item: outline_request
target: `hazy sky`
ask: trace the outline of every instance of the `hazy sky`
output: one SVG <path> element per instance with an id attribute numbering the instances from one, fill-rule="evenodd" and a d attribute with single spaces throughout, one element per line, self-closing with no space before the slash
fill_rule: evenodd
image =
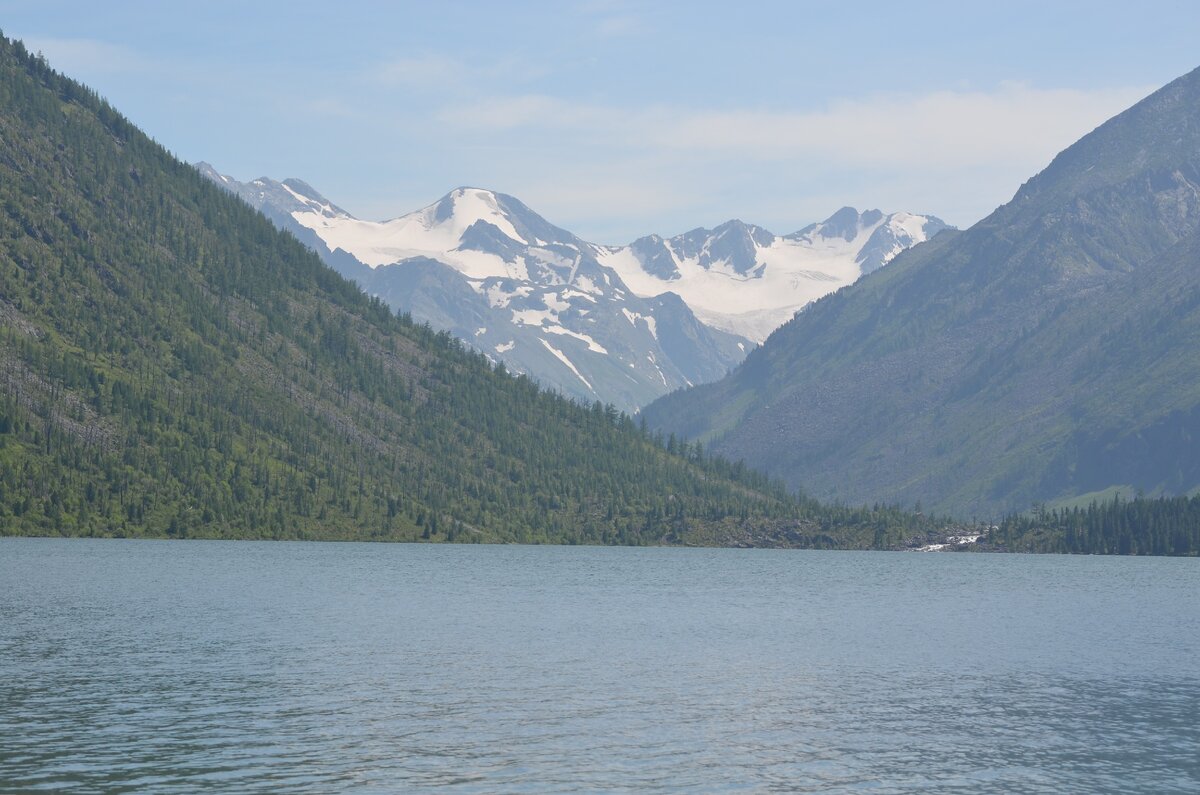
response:
<path id="1" fill-rule="evenodd" d="M 449 2 L 195 2 L 0 2 L 0 30 L 43 52 L 55 67 L 93 87 L 149 134 L 187 161 L 207 160 L 238 179 L 299 176 L 355 215 L 376 220 L 410 212 L 462 184 L 513 193 L 551 221 L 596 242 L 623 243 L 652 232 L 668 235 L 738 217 L 786 234 L 845 205 L 934 213 L 959 226 L 969 225 L 1003 202 L 1059 150 L 1150 91 L 1200 65 L 1200 2 L 832 2 Z"/>

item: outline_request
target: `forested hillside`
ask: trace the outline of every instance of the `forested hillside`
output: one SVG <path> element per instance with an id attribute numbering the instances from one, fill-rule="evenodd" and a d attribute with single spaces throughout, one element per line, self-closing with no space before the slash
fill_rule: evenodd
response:
<path id="1" fill-rule="evenodd" d="M 743 467 L 708 458 L 698 446 L 654 439 L 610 407 L 582 407 L 503 372 L 451 339 L 395 315 L 325 266 L 300 243 L 165 151 L 89 90 L 57 73 L 18 43 L 0 38 L 0 530 L 8 534 L 41 534 L 623 543 L 744 543 L 806 545 L 869 545 L 924 521 L 893 511 L 832 509 L 791 495 Z"/>
<path id="2" fill-rule="evenodd" d="M 702 440 L 713 448 L 804 487 L 817 498 L 912 503 L 964 518 L 995 518 L 1026 510 L 1035 502 L 1064 504 L 1102 493 L 1182 495 L 1200 488 L 1200 257 L 1200 69 L 1169 84 L 1064 150 L 1006 204 L 965 232 L 947 232 L 896 257 L 887 267 L 810 306 L 772 336 L 725 380 L 662 398 L 643 412 L 651 426 Z"/>
<path id="3" fill-rule="evenodd" d="M 1088 507 L 1047 510 L 1040 506 L 1028 514 L 1010 517 L 988 532 L 987 540 L 1011 551 L 1092 554 L 1153 555 L 1200 555 L 1200 496 L 1151 499 L 1139 497 L 1128 501 L 1117 496 L 1105 502 L 1092 502 Z"/>

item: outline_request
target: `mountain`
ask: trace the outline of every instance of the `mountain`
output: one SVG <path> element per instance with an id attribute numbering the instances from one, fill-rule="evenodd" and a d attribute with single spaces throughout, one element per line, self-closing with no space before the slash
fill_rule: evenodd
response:
<path id="1" fill-rule="evenodd" d="M 637 295 L 650 295 L 668 291 L 676 292 L 704 323 L 759 342 L 810 302 L 882 267 L 903 251 L 951 227 L 936 217 L 902 212 L 885 215 L 877 209 L 861 212 L 846 206 L 826 220 L 780 238 L 763 228 L 733 220 L 712 229 L 698 229 L 666 240 L 657 236 L 643 237 L 629 246 L 601 249 L 599 260 L 614 269 Z"/>
<path id="2" fill-rule="evenodd" d="M 265 177 L 242 183 L 201 162 L 199 172 L 256 207 L 323 257 L 327 263 L 394 307 L 451 333 L 506 365 L 568 395 L 587 401 L 598 399 L 630 412 L 678 387 L 713 381 L 727 374 L 763 336 L 812 299 L 886 263 L 896 253 L 945 227 L 938 219 L 906 214 L 859 213 L 849 208 L 786 239 L 734 220 L 713 230 L 698 229 L 670 240 L 644 238 L 627 247 L 598 246 L 550 223 L 513 197 L 477 188 L 460 188 L 418 211 L 381 223 L 356 219 L 300 180 L 275 181 Z"/>
<path id="3" fill-rule="evenodd" d="M 634 543 L 872 544 L 893 529 L 919 525 L 922 520 L 894 512 L 854 512 L 795 497 L 763 477 L 670 438 L 661 441 L 638 429 L 630 418 L 598 403 L 588 409 L 505 372 L 454 339 L 401 317 L 329 268 L 297 240 L 166 152 L 92 92 L 59 74 L 19 44 L 0 37 L 0 441 L 0 530 L 2 534 Z"/>
<path id="4" fill-rule="evenodd" d="M 640 297 L 631 293 L 612 270 L 598 262 L 593 246 L 550 224 L 513 197 L 474 188 L 458 188 L 422 210 L 382 223 L 357 220 L 299 180 L 279 182 L 264 178 L 242 184 L 201 162 L 201 173 L 244 199 L 317 252 L 331 266 L 391 306 L 452 334 L 518 373 L 529 374 L 544 385 L 587 403 L 599 399 L 629 413 L 672 388 L 719 379 L 743 358 L 750 341 L 706 326 L 672 295 Z"/>
<path id="5" fill-rule="evenodd" d="M 1200 335 L 1200 69 L 1165 87 L 1082 138 L 1021 187 L 1012 200 L 963 233 L 949 232 L 897 256 L 889 266 L 814 304 L 776 332 L 724 381 L 669 396 L 644 411 L 650 425 L 695 438 L 823 496 L 848 500 L 916 502 L 960 515 L 994 516 L 1038 502 L 1081 503 L 1100 493 L 1187 494 L 1200 484 Z"/>

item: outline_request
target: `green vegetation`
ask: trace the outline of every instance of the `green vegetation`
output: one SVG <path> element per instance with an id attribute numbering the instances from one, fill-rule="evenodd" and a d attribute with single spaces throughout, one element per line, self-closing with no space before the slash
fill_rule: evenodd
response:
<path id="1" fill-rule="evenodd" d="M 746 467 L 708 456 L 698 445 L 652 436 L 610 406 L 583 407 L 510 375 L 449 337 L 395 315 L 329 269 L 296 240 L 168 154 L 88 89 L 60 75 L 18 43 L 0 38 L 0 529 L 0 533 L 172 537 L 365 539 L 495 542 L 774 544 L 802 546 L 868 546 L 928 523 L 899 511 L 833 508 L 794 495 Z"/>
<path id="2" fill-rule="evenodd" d="M 1166 555 L 1194 556 L 1200 554 L 1200 496 L 1150 499 L 1140 497 L 1124 501 L 1118 496 L 1106 502 L 1093 502 L 1086 508 L 1079 507 L 1057 510 L 1036 509 L 1028 515 L 1009 517 L 988 534 L 988 540 L 1013 551 L 1101 554 Z"/>
<path id="3" fill-rule="evenodd" d="M 650 426 L 703 441 L 709 448 L 800 485 L 818 499 L 915 503 L 961 518 L 996 519 L 1036 502 L 1061 503 L 1120 484 L 1147 494 L 1186 494 L 1200 486 L 1200 218 L 1200 75 L 1200 69 L 1173 82 L 1069 147 L 1003 206 L 965 232 L 946 232 L 897 256 L 892 263 L 812 305 L 779 330 L 725 380 L 667 396 L 643 410 Z"/>

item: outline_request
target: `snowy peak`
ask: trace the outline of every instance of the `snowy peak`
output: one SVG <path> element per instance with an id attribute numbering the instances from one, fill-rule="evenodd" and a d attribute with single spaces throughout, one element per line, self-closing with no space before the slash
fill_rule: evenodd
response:
<path id="1" fill-rule="evenodd" d="M 854 260 L 864 275 L 880 268 L 903 250 L 931 238 L 939 232 L 950 227 L 936 216 L 899 212 L 886 215 L 876 208 L 859 213 L 854 207 L 843 207 L 827 219 L 787 236 L 787 240 L 814 246 L 848 244 L 857 251 Z"/>
<path id="2" fill-rule="evenodd" d="M 877 225 L 855 258 L 864 275 L 882 267 L 903 251 L 919 243 L 930 239 L 940 232 L 951 227 L 939 218 L 929 215 L 923 216 L 905 212 L 899 212 L 888 216 L 884 222 Z"/>
<path id="3" fill-rule="evenodd" d="M 585 246 L 585 243 L 573 234 L 548 222 L 516 198 L 503 194 L 495 194 L 499 207 L 509 221 L 525 241 L 533 245 L 545 246 L 558 245 Z"/>
<path id="4" fill-rule="evenodd" d="M 698 228 L 666 240 L 657 235 L 650 235 L 639 239 L 627 247 L 644 272 L 666 282 L 681 278 L 680 263 L 686 262 L 704 270 L 718 270 L 739 276 L 751 276 L 761 271 L 764 265 L 759 256 L 760 250 L 770 246 L 776 238 L 772 233 L 760 227 L 737 220 L 731 220 L 712 229 Z M 608 253 L 620 251 L 618 247 L 608 249 Z"/>
<path id="5" fill-rule="evenodd" d="M 514 197 L 479 188 L 459 187 L 423 209 L 383 222 L 362 221 L 348 216 L 331 215 L 313 204 L 289 205 L 290 214 L 297 223 L 311 230 L 333 250 L 342 249 L 373 269 L 419 257 L 438 259 L 472 278 L 529 278 L 531 262 L 561 266 L 564 255 L 570 262 L 572 254 L 588 244 L 546 221 Z M 291 186 L 304 197 L 310 195 L 298 188 L 304 184 L 289 180 L 283 187 Z M 555 250 L 570 246 L 571 252 Z"/>
<path id="6" fill-rule="evenodd" d="M 193 164 L 197 171 L 210 180 L 219 184 L 229 184 L 233 181 L 231 177 L 222 174 L 213 166 L 204 160 Z"/>
<path id="7" fill-rule="evenodd" d="M 460 240 L 465 232 L 481 223 L 489 225 L 511 240 L 523 245 L 534 246 L 553 244 L 577 245 L 582 242 L 572 234 L 551 224 L 514 197 L 479 188 L 461 187 L 449 193 L 433 204 L 414 213 L 386 223 L 394 223 L 417 216 L 428 231 L 449 230 Z"/>
<path id="8" fill-rule="evenodd" d="M 500 195 L 484 189 L 460 187 L 447 194 L 436 202 L 420 210 L 385 223 L 389 225 L 414 229 L 419 228 L 440 238 L 461 242 L 462 237 L 469 229 L 478 228 L 480 224 L 488 225 L 510 240 L 527 245 L 533 243 L 518 231 L 503 203 Z"/>
<path id="9" fill-rule="evenodd" d="M 827 241 L 840 240 L 850 243 L 861 236 L 864 231 L 871 232 L 883 219 L 883 213 L 876 209 L 859 213 L 855 208 L 847 206 L 842 208 L 824 221 L 812 224 L 786 237 L 790 240 L 814 242 L 823 240 Z"/>
<path id="10" fill-rule="evenodd" d="M 662 281 L 668 281 L 680 278 L 680 274 L 675 257 L 662 237 L 655 235 L 650 235 L 637 240 L 628 247 L 630 251 L 645 272 Z M 619 246 L 611 251 L 620 251 Z"/>
<path id="11" fill-rule="evenodd" d="M 297 179 L 286 179 L 282 183 L 264 176 L 247 183 L 241 183 L 229 176 L 222 174 L 207 162 L 200 162 L 195 166 L 201 174 L 236 194 L 256 209 L 269 208 L 287 213 L 312 213 L 328 218 L 353 219 L 347 212 L 333 204 L 305 182 Z"/>
<path id="12" fill-rule="evenodd" d="M 711 230 L 699 228 L 666 240 L 654 235 L 642 238 L 626 248 L 608 248 L 599 253 L 601 261 L 613 268 L 637 295 L 648 297 L 674 290 L 709 325 L 759 342 L 808 303 L 884 265 L 903 250 L 931 237 L 947 225 L 933 217 L 903 212 L 887 215 L 876 209 L 860 212 L 852 207 L 844 207 L 825 220 L 781 238 L 760 227 L 733 219 Z"/>
<path id="13" fill-rule="evenodd" d="M 855 239 L 865 227 L 874 225 L 881 219 L 882 213 L 877 210 L 870 210 L 861 215 L 855 208 L 847 206 L 842 208 L 821 224 L 818 232 L 820 236 L 828 238 L 837 237 L 849 242 Z"/>
<path id="14" fill-rule="evenodd" d="M 699 228 L 670 239 L 670 248 L 680 259 L 694 259 L 698 266 L 707 270 L 722 268 L 739 275 L 744 275 L 754 272 L 762 266 L 758 256 L 759 249 L 770 246 L 775 238 L 773 234 L 759 227 L 736 220 L 731 220 L 711 230 Z"/>
<path id="15" fill-rule="evenodd" d="M 196 167 L 211 180 L 235 192 L 320 253 L 327 262 L 391 305 L 453 333 L 512 368 L 579 397 L 613 401 L 630 411 L 672 389 L 717 378 L 810 301 L 850 283 L 945 225 L 927 216 L 847 208 L 786 238 L 737 219 L 667 238 L 651 234 L 623 247 L 592 244 L 549 222 L 512 196 L 476 187 L 459 187 L 417 211 L 381 222 L 359 220 L 342 211 L 301 180 L 236 182 L 203 163 Z"/>
<path id="16" fill-rule="evenodd" d="M 293 178 L 286 179 L 281 183 L 276 183 L 264 177 L 250 183 L 265 190 L 270 187 L 276 185 L 286 191 L 297 204 L 297 209 L 317 212 L 328 218 L 352 218 L 349 213 L 333 204 L 304 181 Z"/>

